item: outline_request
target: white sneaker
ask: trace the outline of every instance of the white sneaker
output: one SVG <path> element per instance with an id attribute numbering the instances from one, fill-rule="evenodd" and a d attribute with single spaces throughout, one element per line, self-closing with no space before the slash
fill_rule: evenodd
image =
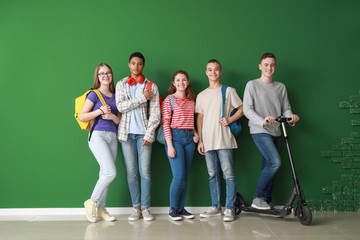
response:
<path id="1" fill-rule="evenodd" d="M 225 215 L 223 220 L 225 221 L 223 222 L 229 222 L 234 221 L 235 217 L 235 213 L 234 210 L 229 209 L 225 209 L 224 214 Z"/>
<path id="2" fill-rule="evenodd" d="M 260 198 L 254 198 L 252 203 L 251 206 L 251 207 L 261 210 L 269 210 L 272 208 L 269 205 L 264 199 Z"/>
<path id="3" fill-rule="evenodd" d="M 99 207 L 98 210 L 98 218 L 109 222 L 114 221 L 117 219 L 113 216 L 111 216 L 105 207 Z"/>
<path id="4" fill-rule="evenodd" d="M 86 211 L 86 215 L 88 220 L 93 223 L 97 221 L 97 203 L 90 199 L 88 199 L 88 200 L 84 202 L 84 206 Z"/>
<path id="5" fill-rule="evenodd" d="M 206 218 L 211 217 L 217 216 L 221 216 L 222 214 L 221 208 L 218 208 L 212 207 L 208 210 L 210 211 L 205 212 L 200 214 L 200 217 Z"/>
<path id="6" fill-rule="evenodd" d="M 143 219 L 146 221 L 151 221 L 155 219 L 154 217 L 148 209 L 149 208 L 147 208 L 143 210 L 142 213 Z"/>
<path id="7" fill-rule="evenodd" d="M 134 209 L 133 213 L 128 217 L 129 222 L 130 221 L 136 221 L 140 219 L 141 215 L 141 211 L 135 208 Z"/>

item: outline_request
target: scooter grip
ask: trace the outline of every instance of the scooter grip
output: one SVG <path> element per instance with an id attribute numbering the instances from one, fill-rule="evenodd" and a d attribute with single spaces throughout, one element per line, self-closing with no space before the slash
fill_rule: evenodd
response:
<path id="1" fill-rule="evenodd" d="M 281 117 L 277 117 L 276 120 L 278 122 L 287 122 L 291 120 L 291 118 Z"/>
<path id="2" fill-rule="evenodd" d="M 286 122 L 291 120 L 291 118 L 281 117 L 277 117 L 276 120 L 278 122 Z M 267 123 L 270 121 L 266 120 Z"/>

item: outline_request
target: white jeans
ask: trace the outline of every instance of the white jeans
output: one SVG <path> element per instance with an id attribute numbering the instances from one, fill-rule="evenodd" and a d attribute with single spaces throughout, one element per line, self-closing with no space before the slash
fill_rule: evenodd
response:
<path id="1" fill-rule="evenodd" d="M 90 140 L 89 145 L 92 152 L 100 166 L 100 171 L 98 180 L 91 196 L 92 200 L 97 202 L 98 207 L 106 207 L 106 200 L 108 192 L 108 188 L 110 184 L 116 176 L 116 169 L 115 162 L 117 155 L 118 147 L 118 143 L 116 133 L 103 131 L 94 131 Z"/>

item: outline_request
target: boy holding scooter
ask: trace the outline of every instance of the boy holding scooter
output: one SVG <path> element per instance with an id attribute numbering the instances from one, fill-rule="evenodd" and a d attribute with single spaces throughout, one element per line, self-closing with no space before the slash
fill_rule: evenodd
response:
<path id="1" fill-rule="evenodd" d="M 286 88 L 284 84 L 273 80 L 273 75 L 276 69 L 276 59 L 273 53 L 264 53 L 260 60 L 259 68 L 261 72 L 261 77 L 257 79 L 248 82 L 245 88 L 243 108 L 244 114 L 249 120 L 250 133 L 256 146 L 257 146 L 262 155 L 262 170 L 259 178 L 251 207 L 263 210 L 268 210 L 272 208 L 272 193 L 273 177 L 281 165 L 281 161 L 279 153 L 281 132 L 280 125 L 275 119 L 279 116 L 284 116 L 292 119 L 288 122 L 292 125 L 299 121 L 299 116 L 292 113 L 291 107 L 288 98 Z"/>

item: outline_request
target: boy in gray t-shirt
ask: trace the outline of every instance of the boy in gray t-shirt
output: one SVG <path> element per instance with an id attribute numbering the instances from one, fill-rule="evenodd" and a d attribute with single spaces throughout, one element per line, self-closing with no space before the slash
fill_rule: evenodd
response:
<path id="1" fill-rule="evenodd" d="M 299 120 L 299 116 L 292 113 L 285 85 L 279 82 L 273 81 L 273 75 L 276 69 L 276 60 L 273 53 L 264 53 L 260 60 L 259 68 L 261 71 L 261 77 L 257 79 L 248 82 L 245 88 L 244 97 L 244 114 L 249 120 L 250 133 L 256 146 L 257 146 L 262 155 L 262 171 L 259 178 L 254 196 L 253 202 L 251 206 L 258 209 L 271 209 L 272 197 L 272 189 L 273 177 L 281 165 L 281 161 L 279 153 L 281 132 L 279 126 L 281 125 L 275 120 L 279 116 L 291 117 L 290 124 L 294 124 Z"/>

